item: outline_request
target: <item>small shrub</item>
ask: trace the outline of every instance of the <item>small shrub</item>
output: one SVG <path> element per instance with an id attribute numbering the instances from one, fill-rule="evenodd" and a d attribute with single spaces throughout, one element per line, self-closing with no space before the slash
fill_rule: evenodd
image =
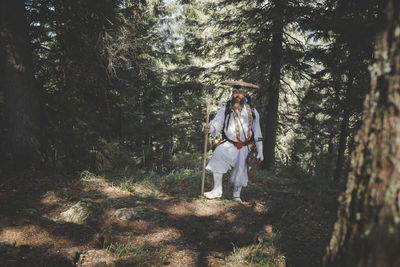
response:
<path id="1" fill-rule="evenodd" d="M 90 150 L 90 154 L 92 155 L 91 165 L 91 169 L 98 173 L 106 173 L 115 169 L 126 170 L 137 165 L 136 161 L 134 159 L 134 154 L 127 149 L 127 147 L 122 145 L 118 142 L 108 142 L 105 140 L 100 138 L 96 147 Z"/>

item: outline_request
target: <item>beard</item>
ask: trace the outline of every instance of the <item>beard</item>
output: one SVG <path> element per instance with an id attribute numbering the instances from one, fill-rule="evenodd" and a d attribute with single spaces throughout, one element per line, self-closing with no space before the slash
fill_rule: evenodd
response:
<path id="1" fill-rule="evenodd" d="M 236 97 L 232 99 L 232 108 L 236 110 L 240 110 L 242 109 L 245 102 L 245 97 L 241 98 L 240 97 Z"/>

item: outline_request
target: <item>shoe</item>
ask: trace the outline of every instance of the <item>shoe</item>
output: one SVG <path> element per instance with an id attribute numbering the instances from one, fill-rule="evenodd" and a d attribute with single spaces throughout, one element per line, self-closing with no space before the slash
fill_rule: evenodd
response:
<path id="1" fill-rule="evenodd" d="M 243 203 L 243 202 L 240 197 L 234 197 L 234 199 L 233 197 L 234 201 L 241 203 Z"/>
<path id="2" fill-rule="evenodd" d="M 240 195 L 242 187 L 240 186 L 234 186 L 233 191 L 233 197 L 234 201 L 241 203 L 243 202 L 240 197 Z"/>
<path id="3" fill-rule="evenodd" d="M 203 196 L 207 198 L 208 199 L 210 199 L 221 198 L 222 194 L 220 193 L 215 192 L 211 191 L 203 193 Z"/>

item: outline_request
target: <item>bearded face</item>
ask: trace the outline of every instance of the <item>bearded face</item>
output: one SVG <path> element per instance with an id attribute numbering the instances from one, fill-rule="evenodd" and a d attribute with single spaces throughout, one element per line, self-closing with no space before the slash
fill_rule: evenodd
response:
<path id="1" fill-rule="evenodd" d="M 240 111 L 245 103 L 246 93 L 246 91 L 237 89 L 236 89 L 234 89 L 232 93 L 232 105 L 234 109 L 240 109 Z"/>

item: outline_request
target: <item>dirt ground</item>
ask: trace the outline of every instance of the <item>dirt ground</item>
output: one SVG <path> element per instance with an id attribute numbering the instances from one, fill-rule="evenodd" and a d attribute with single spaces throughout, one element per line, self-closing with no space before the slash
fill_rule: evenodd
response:
<path id="1" fill-rule="evenodd" d="M 218 200 L 207 200 L 193 192 L 163 192 L 162 187 L 159 194 L 146 194 L 146 187 L 135 190 L 124 190 L 105 179 L 98 178 L 67 177 L 49 172 L 22 172 L 1 177 L 0 192 L 0 266 L 169 266 L 321 266 L 321 260 L 333 228 L 336 209 L 334 200 L 328 203 L 320 203 L 307 187 L 294 178 L 282 177 L 275 179 L 259 179 L 250 182 L 248 187 L 243 189 L 242 196 L 244 203 L 238 203 L 231 200 L 232 189 L 228 182 L 224 180 L 224 197 Z M 60 214 L 79 201 L 90 199 L 98 208 L 92 220 L 82 223 L 66 222 L 58 219 Z M 126 220 L 121 220 L 115 215 L 116 211 L 125 208 L 140 208 L 140 216 Z"/>

